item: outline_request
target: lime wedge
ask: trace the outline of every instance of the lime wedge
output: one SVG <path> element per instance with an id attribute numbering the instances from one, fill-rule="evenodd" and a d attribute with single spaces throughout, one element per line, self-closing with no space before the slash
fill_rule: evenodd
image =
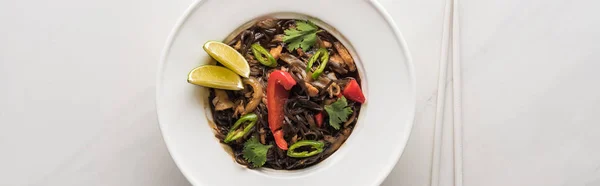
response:
<path id="1" fill-rule="evenodd" d="M 189 83 L 206 87 L 221 89 L 230 90 L 239 90 L 243 89 L 242 81 L 239 75 L 235 73 L 231 70 L 224 67 L 211 65 L 206 65 L 195 68 L 191 71 L 188 76 L 188 81 Z"/>
<path id="2" fill-rule="evenodd" d="M 216 41 L 208 41 L 203 45 L 203 49 L 213 58 L 226 67 L 230 69 L 241 76 L 248 78 L 250 73 L 250 69 L 248 63 L 242 55 L 233 48 L 224 43 Z"/>

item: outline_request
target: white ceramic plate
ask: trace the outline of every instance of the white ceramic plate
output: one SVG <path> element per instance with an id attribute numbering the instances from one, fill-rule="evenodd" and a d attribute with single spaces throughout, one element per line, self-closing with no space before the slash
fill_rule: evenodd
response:
<path id="1" fill-rule="evenodd" d="M 166 46 L 160 66 L 157 82 L 157 107 L 160 126 L 166 143 L 171 154 L 177 165 L 193 185 L 233 185 L 237 186 L 352 185 L 366 186 L 380 184 L 395 165 L 405 146 L 412 126 L 415 102 L 415 91 L 413 71 L 408 51 L 400 34 L 388 15 L 377 2 L 358 0 L 310 0 L 292 1 L 270 0 L 257 1 L 237 0 L 203 0 L 191 6 L 172 33 Z M 294 171 L 279 171 L 268 169 L 250 170 L 239 165 L 223 150 L 208 124 L 208 97 L 206 89 L 186 83 L 187 74 L 191 69 L 211 61 L 209 56 L 203 51 L 202 44 L 209 40 L 222 40 L 248 22 L 264 16 L 283 18 L 311 19 L 340 39 L 344 45 L 350 48 L 355 59 L 363 82 L 362 87 L 367 99 L 361 110 L 359 120 L 353 132 L 342 147 L 330 157 L 316 165 L 305 169 Z"/>

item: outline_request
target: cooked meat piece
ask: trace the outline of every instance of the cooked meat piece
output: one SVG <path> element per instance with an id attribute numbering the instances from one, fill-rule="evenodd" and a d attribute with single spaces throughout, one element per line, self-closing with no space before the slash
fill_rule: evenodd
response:
<path id="1" fill-rule="evenodd" d="M 238 40 L 234 46 L 232 47 L 235 49 L 239 51 L 241 48 L 241 40 Z"/>
<path id="2" fill-rule="evenodd" d="M 279 43 L 283 42 L 283 39 L 284 35 L 282 34 L 277 34 L 279 35 L 275 35 L 271 41 L 272 42 L 279 42 Z"/>
<path id="3" fill-rule="evenodd" d="M 300 57 L 305 56 L 305 52 L 300 48 L 297 48 L 296 50 L 298 54 Z"/>
<path id="4" fill-rule="evenodd" d="M 309 83 L 305 83 L 305 87 L 306 86 L 308 91 L 308 95 L 311 97 L 315 97 L 319 95 L 319 90 L 313 86 Z"/>
<path id="5" fill-rule="evenodd" d="M 319 46 L 319 47 L 328 48 L 332 47 L 332 44 L 330 42 L 323 40 L 319 37 L 317 38 L 317 42 Z"/>
<path id="6" fill-rule="evenodd" d="M 269 53 L 273 56 L 274 59 L 275 57 L 275 60 L 278 60 L 281 54 L 283 47 L 284 46 L 278 45 L 277 47 L 273 48 L 271 48 Z"/>

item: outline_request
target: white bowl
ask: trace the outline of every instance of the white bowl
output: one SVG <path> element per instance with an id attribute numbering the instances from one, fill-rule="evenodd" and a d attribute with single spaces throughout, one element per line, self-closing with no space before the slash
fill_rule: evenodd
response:
<path id="1" fill-rule="evenodd" d="M 157 109 L 160 126 L 166 144 L 176 164 L 191 183 L 195 185 L 278 186 L 311 185 L 356 185 L 363 186 L 380 184 L 391 170 L 400 156 L 407 142 L 413 122 L 415 102 L 415 81 L 411 61 L 404 41 L 387 13 L 375 1 L 349 0 L 310 0 L 294 1 L 268 0 L 258 1 L 236 0 L 203 0 L 192 5 L 181 19 L 173 31 L 165 48 L 157 79 Z M 211 121 L 207 89 L 187 83 L 186 79 L 189 71 L 198 66 L 211 62 L 210 57 L 203 51 L 202 46 L 207 40 L 223 40 L 243 25 L 264 16 L 283 18 L 310 19 L 336 36 L 351 52 L 357 63 L 367 101 L 362 107 L 356 127 L 345 143 L 337 152 L 318 164 L 308 168 L 294 171 L 280 171 L 269 169 L 250 170 L 237 164 L 227 152 L 222 148 L 209 125 Z"/>

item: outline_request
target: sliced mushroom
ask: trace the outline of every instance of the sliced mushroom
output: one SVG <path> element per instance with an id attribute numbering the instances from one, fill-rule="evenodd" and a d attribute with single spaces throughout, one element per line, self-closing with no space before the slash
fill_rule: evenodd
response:
<path id="1" fill-rule="evenodd" d="M 346 66 L 344 61 L 343 60 L 338 54 L 333 54 L 335 55 L 330 56 L 329 63 L 332 70 L 336 72 L 341 74 L 345 74 L 349 71 L 344 68 Z"/>
<path id="2" fill-rule="evenodd" d="M 344 66 L 345 64 L 345 63 L 341 57 L 341 56 L 336 53 L 334 53 L 334 54 L 330 56 L 329 61 L 330 62 L 337 63 L 341 66 Z"/>
<path id="3" fill-rule="evenodd" d="M 321 89 L 325 89 L 332 80 L 330 79 L 326 76 L 321 75 L 317 80 L 311 82 L 312 85 Z M 312 81 L 312 78 L 311 79 Z"/>
<path id="4" fill-rule="evenodd" d="M 278 20 L 276 19 L 268 18 L 260 21 L 258 21 L 257 26 L 262 27 L 260 28 L 266 29 L 273 28 L 277 26 L 277 22 Z"/>
<path id="5" fill-rule="evenodd" d="M 238 116 L 243 113 L 244 113 L 244 103 L 243 99 L 239 99 L 241 100 L 236 101 L 236 107 L 235 105 L 233 116 Z"/>
<path id="6" fill-rule="evenodd" d="M 337 78 L 335 74 L 336 73 L 329 72 L 331 73 L 329 73 L 326 75 L 328 79 L 329 78 L 331 80 L 337 80 Z"/>
<path id="7" fill-rule="evenodd" d="M 347 121 L 343 124 L 344 128 L 347 128 L 356 118 L 356 114 L 357 116 L 356 112 L 353 112 L 352 116 L 351 117 L 347 119 Z"/>
<path id="8" fill-rule="evenodd" d="M 278 47 L 272 48 L 271 48 L 269 53 L 273 56 L 274 59 L 275 57 L 275 60 L 278 60 L 281 54 L 283 47 L 280 45 L 276 46 Z"/>
<path id="9" fill-rule="evenodd" d="M 215 97 L 212 101 L 213 105 L 215 106 L 215 110 L 218 111 L 219 111 L 231 108 L 235 105 L 234 104 L 233 102 L 229 100 L 229 98 L 227 94 L 224 90 L 215 89 Z"/>
<path id="10" fill-rule="evenodd" d="M 341 147 L 341 146 L 347 138 L 350 133 L 351 132 L 349 128 L 345 128 L 347 129 L 343 129 L 341 133 L 335 137 L 329 136 L 324 136 L 324 140 L 332 144 L 331 145 L 327 150 L 325 150 L 324 154 L 330 154 L 334 152 Z"/>
<path id="11" fill-rule="evenodd" d="M 259 81 L 254 78 L 250 77 L 243 80 L 243 83 L 251 86 L 253 90 L 252 97 L 252 98 L 245 107 L 242 113 L 244 115 L 252 112 L 257 108 L 261 101 L 263 96 L 264 96 L 263 92 L 263 88 Z"/>
<path id="12" fill-rule="evenodd" d="M 298 65 L 302 68 L 304 69 L 306 68 L 306 64 L 302 61 L 296 57 L 288 53 L 283 53 L 280 55 L 280 59 L 290 65 Z"/>
<path id="13" fill-rule="evenodd" d="M 337 51 L 350 71 L 352 71 L 352 72 L 356 70 L 356 67 L 353 59 L 347 50 L 341 43 L 337 42 L 335 42 L 334 45 Z"/>
<path id="14" fill-rule="evenodd" d="M 260 142 L 263 144 L 266 144 L 266 133 L 264 129 L 262 128 L 260 128 L 259 131 L 260 138 Z"/>

